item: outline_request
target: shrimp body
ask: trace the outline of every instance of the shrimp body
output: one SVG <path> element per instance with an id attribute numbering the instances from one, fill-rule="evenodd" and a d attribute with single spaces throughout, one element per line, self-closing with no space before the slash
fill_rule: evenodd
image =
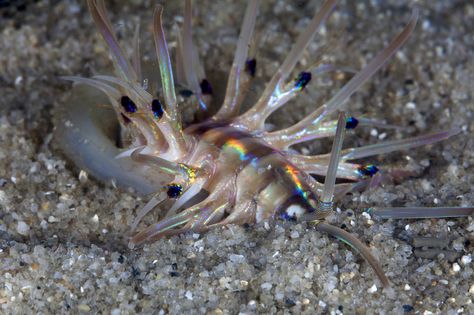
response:
<path id="1" fill-rule="evenodd" d="M 143 83 L 150 79 L 142 74 L 137 31 L 131 61 L 126 57 L 115 36 L 107 16 L 103 0 L 87 0 L 91 14 L 110 50 L 114 64 L 116 76 L 96 76 L 92 78 L 67 77 L 67 79 L 96 88 L 104 93 L 117 116 L 125 141 L 121 151 L 107 142 L 107 153 L 100 156 L 103 167 L 92 156 L 96 169 L 110 177 L 114 172 L 126 174 L 116 176 L 119 182 L 137 187 L 144 191 L 155 189 L 155 195 L 139 212 L 131 228 L 137 230 L 143 217 L 166 203 L 171 205 L 161 220 L 143 229 L 131 238 L 130 247 L 167 236 L 191 231 L 202 232 L 211 228 L 231 224 L 253 223 L 275 218 L 287 220 L 318 222 L 317 229 L 341 238 L 357 249 L 370 263 L 384 285 L 389 284 L 379 265 L 366 246 L 349 233 L 321 222 L 332 210 L 334 201 L 353 190 L 377 184 L 383 176 L 391 176 L 370 164 L 360 164 L 353 161 L 378 154 L 430 144 L 451 137 L 460 131 L 455 129 L 408 139 L 389 141 L 364 147 L 341 149 L 345 130 L 355 128 L 359 122 L 355 117 L 346 117 L 341 108 L 351 95 L 377 71 L 405 42 L 415 27 L 418 15 L 415 11 L 406 26 L 392 41 L 325 103 L 294 125 L 280 130 L 268 131 L 264 128 L 265 121 L 276 110 L 298 95 L 311 81 L 312 76 L 338 69 L 330 64 L 307 69 L 291 79 L 292 72 L 303 52 L 336 5 L 336 0 L 326 0 L 300 36 L 282 64 L 268 83 L 257 102 L 247 112 L 241 112 L 240 107 L 255 73 L 256 61 L 248 55 L 259 4 L 258 0 L 249 0 L 230 73 L 224 100 L 219 110 L 211 116 L 209 112 L 213 91 L 197 56 L 191 34 L 191 0 L 185 2 L 183 27 L 178 38 L 177 50 L 176 81 L 187 88 L 200 109 L 199 116 L 208 116 L 207 120 L 185 127 L 179 111 L 170 57 L 161 21 L 162 7 L 156 6 L 153 32 L 161 80 L 161 89 Z M 310 156 L 297 153 L 289 148 L 296 144 L 325 137 L 334 137 L 333 147 L 330 153 Z M 66 142 L 79 136 L 73 133 L 85 124 L 80 114 L 69 116 L 74 129 L 64 131 Z M 450 210 L 442 211 L 442 215 L 466 216 L 473 213 L 472 207 L 454 211 Z M 84 154 L 91 154 L 101 148 L 97 146 L 84 148 Z M 312 175 L 324 176 L 324 183 L 318 181 Z M 335 179 L 344 179 L 345 183 L 337 183 Z M 147 183 L 140 186 L 140 177 Z M 89 166 L 83 160 L 80 165 Z M 365 124 L 374 124 L 366 119 Z M 425 214 L 433 211 L 422 210 Z"/>
<path id="2" fill-rule="evenodd" d="M 293 202 L 300 204 L 307 212 L 315 212 L 317 198 L 307 182 L 310 178 L 289 161 L 282 151 L 271 147 L 259 138 L 230 126 L 218 123 L 205 124 L 189 129 L 194 129 L 193 133 L 200 135 L 201 141 L 208 145 L 218 148 L 219 154 L 217 160 L 216 173 L 224 173 L 235 174 L 235 180 L 233 176 L 225 180 L 234 180 L 233 185 L 236 189 L 234 202 L 232 208 L 239 204 L 254 203 L 254 207 L 250 207 L 247 211 L 253 214 L 250 223 L 273 216 L 281 210 L 284 205 L 288 205 Z M 283 212 L 278 215 L 283 218 L 296 218 L 296 212 L 292 215 Z M 255 209 L 259 209 L 258 215 Z"/>
<path id="3" fill-rule="evenodd" d="M 233 127 L 227 122 L 213 121 L 192 126 L 184 131 L 188 137 L 198 140 L 190 156 L 184 158 L 186 164 L 191 166 L 194 176 L 182 176 L 179 180 L 172 183 L 168 189 L 178 187 L 189 192 L 192 185 L 196 185 L 210 194 L 202 202 L 183 212 L 187 214 L 178 213 L 179 223 L 184 226 L 178 229 L 168 229 L 170 224 L 175 224 L 174 220 L 164 225 L 160 224 L 150 227 L 133 238 L 131 242 L 140 243 L 147 239 L 156 239 L 163 236 L 182 232 L 186 230 L 200 232 L 219 225 L 232 224 L 254 223 L 276 216 L 289 220 L 297 220 L 300 216 L 316 213 L 317 198 L 307 181 L 309 177 L 305 178 L 305 174 L 290 162 L 282 151 L 271 147 L 263 142 L 257 137 Z M 169 189 L 166 194 L 172 195 Z"/>

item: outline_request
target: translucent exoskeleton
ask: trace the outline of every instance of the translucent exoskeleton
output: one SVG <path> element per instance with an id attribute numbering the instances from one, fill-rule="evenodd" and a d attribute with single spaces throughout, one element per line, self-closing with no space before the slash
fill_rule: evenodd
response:
<path id="1" fill-rule="evenodd" d="M 76 140 L 81 132 L 91 132 L 95 129 L 84 130 L 84 117 L 79 113 L 67 117 L 74 127 L 63 131 L 62 139 L 69 147 L 76 146 L 94 162 L 78 161 L 81 166 L 90 169 L 99 177 L 116 179 L 120 184 L 129 185 L 146 192 L 154 190 L 154 195 L 138 214 L 132 225 L 132 231 L 139 230 L 130 240 L 130 247 L 172 235 L 191 231 L 200 232 L 229 224 L 254 223 L 272 219 L 313 222 L 316 229 L 330 234 L 343 240 L 362 254 L 372 266 L 384 286 L 390 284 L 380 265 L 364 244 L 351 234 L 337 227 L 324 223 L 324 219 L 333 211 L 334 202 L 348 192 L 376 184 L 384 174 L 374 165 L 365 165 L 353 162 L 374 155 L 412 148 L 441 141 L 459 133 L 458 129 L 356 148 L 342 149 L 345 130 L 355 128 L 358 123 L 384 125 L 377 122 L 347 117 L 341 110 L 351 95 L 388 61 L 393 54 L 406 42 L 418 22 L 416 10 L 400 33 L 328 100 L 299 122 L 287 128 L 271 131 L 265 130 L 266 118 L 301 92 L 315 75 L 338 69 L 330 64 L 307 69 L 293 78 L 292 73 L 306 48 L 337 4 L 335 0 L 326 0 L 315 14 L 265 88 L 259 99 L 248 111 L 241 112 L 242 102 L 255 73 L 256 60 L 248 56 L 260 0 L 248 1 L 234 59 L 229 73 L 224 101 L 217 112 L 203 121 L 185 127 L 182 123 L 175 90 L 175 82 L 187 87 L 199 105 L 200 110 L 206 117 L 212 101 L 212 87 L 205 74 L 192 39 L 191 0 L 185 0 L 183 27 L 178 35 L 176 54 L 175 81 L 165 34 L 162 25 L 162 6 L 157 6 L 154 15 L 153 33 L 161 80 L 158 96 L 146 81 L 142 71 L 137 27 L 133 45 L 133 54 L 130 61 L 118 43 L 106 14 L 104 0 L 87 0 L 92 17 L 110 49 L 116 76 L 95 76 L 91 78 L 66 77 L 74 82 L 93 86 L 105 94 L 116 113 L 124 133 L 128 138 L 125 149 L 120 151 L 109 144 L 100 153 L 90 142 L 86 145 Z M 372 214 L 385 218 L 459 217 L 473 215 L 474 208 L 379 208 L 370 210 Z M 330 154 L 307 156 L 290 149 L 293 145 L 326 137 L 335 137 Z M 166 212 L 160 221 L 145 228 L 138 228 L 142 218 L 151 211 L 159 208 Z M 93 135 L 102 146 L 106 140 Z M 324 177 L 324 183 L 317 180 L 313 175 Z"/>

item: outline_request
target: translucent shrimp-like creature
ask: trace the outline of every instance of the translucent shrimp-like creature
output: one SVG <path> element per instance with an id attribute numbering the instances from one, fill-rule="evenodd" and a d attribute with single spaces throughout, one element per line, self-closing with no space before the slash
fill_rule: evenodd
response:
<path id="1" fill-rule="evenodd" d="M 157 96 L 154 85 L 144 84 L 138 41 L 138 28 L 135 37 L 131 62 L 119 45 L 106 14 L 104 0 L 87 0 L 91 15 L 111 51 L 116 76 L 101 75 L 90 78 L 66 77 L 74 82 L 93 86 L 105 94 L 116 113 L 127 141 L 121 151 L 103 139 L 97 147 L 87 141 L 78 141 L 77 130 L 87 133 L 81 108 L 68 115 L 70 126 L 62 131 L 63 143 L 85 150 L 73 158 L 83 167 L 94 171 L 104 178 L 113 177 L 121 184 L 130 185 L 146 192 L 154 190 L 154 195 L 138 214 L 132 225 L 132 231 L 139 230 L 130 240 L 130 247 L 185 232 L 200 232 L 230 224 L 250 224 L 276 218 L 293 221 L 314 221 L 316 228 L 343 240 L 359 251 L 369 262 L 384 285 L 389 283 L 380 265 L 365 245 L 352 235 L 323 221 L 333 210 L 333 204 L 339 198 L 350 191 L 374 184 L 380 176 L 377 166 L 359 164 L 352 161 L 375 155 L 434 143 L 457 134 L 459 130 L 449 130 L 408 139 L 391 141 L 363 147 L 342 149 L 344 130 L 355 128 L 359 122 L 355 117 L 347 117 L 340 111 L 351 95 L 375 73 L 407 41 L 417 22 L 416 10 L 403 30 L 361 70 L 354 75 L 338 92 L 298 123 L 281 130 L 267 131 L 264 126 L 270 115 L 300 93 L 315 75 L 335 69 L 330 66 L 322 66 L 301 72 L 296 78 L 290 78 L 291 74 L 306 48 L 334 8 L 337 0 L 326 0 L 305 29 L 254 105 L 245 112 L 241 112 L 241 105 L 255 72 L 256 60 L 248 57 L 259 4 L 259 0 L 248 1 L 234 59 L 229 73 L 225 97 L 219 110 L 207 119 L 185 127 L 179 110 L 171 61 L 162 24 L 163 7 L 157 6 L 154 13 L 153 33 L 162 86 Z M 176 72 L 179 83 L 186 86 L 198 102 L 201 112 L 208 115 L 212 97 L 212 88 L 204 73 L 192 40 L 191 0 L 185 0 L 183 27 L 178 35 Z M 386 217 L 435 217 L 472 215 L 473 208 L 414 208 L 401 211 L 394 209 L 372 209 L 375 215 Z M 292 145 L 326 137 L 334 137 L 331 154 L 308 156 L 290 150 Z M 170 205 L 163 219 L 145 228 L 139 228 L 139 224 L 147 213 L 164 205 Z M 95 154 L 92 162 L 80 157 Z M 317 181 L 313 175 L 324 177 L 324 183 Z M 94 123 L 89 122 L 90 130 L 95 130 Z M 336 179 L 345 179 L 344 183 L 336 183 Z"/>

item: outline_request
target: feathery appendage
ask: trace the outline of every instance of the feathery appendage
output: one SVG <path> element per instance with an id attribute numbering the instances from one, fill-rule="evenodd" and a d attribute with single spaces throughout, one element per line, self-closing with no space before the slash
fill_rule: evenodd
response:
<path id="1" fill-rule="evenodd" d="M 416 10 L 406 26 L 387 46 L 328 101 L 305 118 L 289 128 L 268 132 L 264 131 L 264 123 L 273 112 L 298 95 L 317 74 L 341 69 L 325 63 L 301 72 L 294 81 L 287 82 L 298 61 L 321 25 L 325 22 L 336 4 L 336 0 L 326 0 L 301 35 L 252 108 L 240 115 L 239 110 L 250 77 L 255 75 L 256 60 L 248 57 L 256 20 L 259 0 L 250 0 L 247 5 L 233 63 L 230 70 L 225 97 L 221 108 L 215 116 L 206 121 L 183 128 L 178 107 L 171 61 L 162 21 L 163 7 L 157 6 L 154 15 L 153 34 L 161 79 L 161 89 L 158 96 L 152 95 L 142 83 L 142 70 L 140 65 L 139 28 L 134 33 L 131 62 L 127 59 L 114 34 L 106 14 L 104 0 L 87 0 L 91 14 L 110 50 L 117 76 L 96 76 L 91 79 L 72 77 L 66 79 L 96 87 L 107 95 L 122 124 L 133 137 L 114 161 L 128 161 L 170 178 L 165 185 L 157 185 L 154 196 L 138 213 L 132 225 L 132 231 L 137 230 L 145 216 L 162 205 L 172 204 L 161 220 L 143 229 L 130 239 L 130 247 L 169 236 L 190 231 L 199 232 L 229 224 L 253 223 L 274 218 L 296 221 L 316 221 L 316 229 L 341 239 L 361 253 L 374 269 L 383 284 L 388 286 L 388 281 L 380 266 L 367 247 L 348 232 L 321 222 L 331 213 L 334 201 L 351 191 L 377 185 L 382 178 L 376 165 L 351 163 L 350 161 L 398 150 L 408 149 L 441 141 L 459 133 L 455 129 L 448 131 L 401 140 L 394 140 L 358 148 L 342 149 L 345 129 L 354 129 L 358 124 L 392 128 L 398 127 L 362 118 L 346 117 L 342 112 L 336 121 L 332 116 L 406 41 L 415 28 L 417 17 Z M 212 88 L 207 80 L 192 39 L 192 1 L 186 0 L 183 26 L 177 37 L 176 52 L 176 77 L 180 84 L 184 84 L 196 97 L 203 110 L 208 108 Z M 383 217 L 415 217 L 426 217 L 459 216 L 472 215 L 472 208 L 414 209 L 405 211 L 390 208 L 372 210 L 373 214 Z M 294 144 L 326 137 L 335 137 L 331 153 L 311 156 L 298 154 L 288 149 Z M 324 185 L 311 175 L 325 176 Z M 345 179 L 351 182 L 339 183 L 337 179 Z"/>

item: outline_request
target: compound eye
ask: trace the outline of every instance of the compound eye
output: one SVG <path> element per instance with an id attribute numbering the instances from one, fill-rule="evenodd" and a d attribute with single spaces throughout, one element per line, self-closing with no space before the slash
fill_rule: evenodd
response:
<path id="1" fill-rule="evenodd" d="M 122 107 L 126 113 L 133 113 L 137 112 L 137 107 L 135 103 L 127 96 L 122 96 L 120 100 L 120 103 Z"/>

